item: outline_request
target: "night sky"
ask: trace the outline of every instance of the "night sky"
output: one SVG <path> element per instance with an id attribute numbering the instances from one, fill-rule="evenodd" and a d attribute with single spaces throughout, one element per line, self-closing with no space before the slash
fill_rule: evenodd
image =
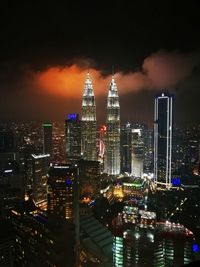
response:
<path id="1" fill-rule="evenodd" d="M 63 121 L 67 113 L 81 112 L 81 96 L 83 89 L 85 76 L 88 70 L 91 74 L 97 103 L 97 117 L 100 123 L 105 120 L 106 102 L 106 96 L 113 67 L 119 91 L 122 121 L 143 121 L 151 125 L 153 121 L 153 99 L 156 94 L 162 91 L 168 91 L 174 93 L 175 103 L 175 118 L 177 124 L 200 121 L 199 101 L 200 97 L 200 28 L 199 9 L 192 1 L 184 5 L 183 1 L 133 1 L 106 1 L 110 4 L 103 1 L 66 1 L 64 5 L 56 1 L 27 1 L 23 4 L 10 2 L 0 6 L 0 103 L 0 121 L 55 120 Z"/>

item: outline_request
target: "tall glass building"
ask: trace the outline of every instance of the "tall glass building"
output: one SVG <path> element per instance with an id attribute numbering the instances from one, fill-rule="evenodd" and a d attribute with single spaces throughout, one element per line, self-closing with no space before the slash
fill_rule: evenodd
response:
<path id="1" fill-rule="evenodd" d="M 65 140 L 66 156 L 67 160 L 75 160 L 80 159 L 81 153 L 81 124 L 79 118 L 79 114 L 68 114 L 68 118 L 65 122 Z"/>
<path id="2" fill-rule="evenodd" d="M 161 96 L 157 96 L 155 99 L 154 112 L 154 173 L 155 181 L 159 184 L 163 184 L 167 186 L 171 185 L 171 171 L 172 149 L 172 139 L 173 117 L 173 97 L 162 93 Z"/>
<path id="3" fill-rule="evenodd" d="M 88 72 L 86 79 L 83 93 L 82 104 L 82 110 L 81 131 L 81 152 L 83 159 L 88 160 L 95 160 L 97 159 L 96 138 L 96 110 L 94 93 L 92 84 L 91 79 L 89 74 Z"/>
<path id="4" fill-rule="evenodd" d="M 142 177 L 143 173 L 144 157 L 144 143 L 142 139 L 141 129 L 132 129 L 132 140 L 131 145 L 132 157 L 131 172 L 132 176 L 137 177 Z"/>
<path id="5" fill-rule="evenodd" d="M 106 143 L 105 150 L 105 173 L 106 173 L 110 175 L 116 175 L 120 174 L 120 109 L 118 92 L 116 83 L 114 77 L 112 77 L 112 78 L 109 89 L 107 101 L 107 121 L 106 119 L 107 129 Z"/>

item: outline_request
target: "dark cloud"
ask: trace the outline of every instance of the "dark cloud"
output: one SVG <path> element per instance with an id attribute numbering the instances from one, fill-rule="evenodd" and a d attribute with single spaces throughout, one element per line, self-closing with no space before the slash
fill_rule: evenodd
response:
<path id="1" fill-rule="evenodd" d="M 151 121 L 153 109 L 153 98 L 156 90 L 172 88 L 176 95 L 176 107 L 177 120 L 181 121 L 191 117 L 198 121 L 200 117 L 200 111 L 196 108 L 200 85 L 198 68 L 199 60 L 199 52 L 196 52 L 200 46 L 199 31 L 199 8 L 193 4 L 179 4 L 175 1 L 149 1 L 143 0 L 138 1 L 109 2 L 97 1 L 67 1 L 63 3 L 57 3 L 48 1 L 16 3 L 2 3 L 0 10 L 0 25 L 1 29 L 0 42 L 0 119 L 4 120 L 42 119 L 56 119 L 63 120 L 63 116 L 68 112 L 80 111 L 81 97 L 73 97 L 51 94 L 40 87 L 36 82 L 40 76 L 45 74 L 53 68 L 63 75 L 74 63 L 81 69 L 89 69 L 97 71 L 103 84 L 103 95 L 98 94 L 97 101 L 98 117 L 102 122 L 105 118 L 106 99 L 105 95 L 113 64 L 119 86 L 122 120 L 140 120 Z M 81 79 L 80 86 L 82 86 L 82 78 L 76 78 Z M 83 89 L 75 89 L 80 92 Z M 98 85 L 95 85 L 99 92 Z"/>
<path id="2" fill-rule="evenodd" d="M 11 69 L 6 63 L 2 72 L 6 74 L 1 81 L 0 116 L 2 120 L 6 119 L 13 120 L 33 119 L 38 120 L 48 119 L 57 120 L 63 120 L 66 114 L 70 112 L 81 112 L 81 96 L 83 88 L 85 74 L 89 68 L 93 79 L 97 103 L 97 116 L 100 122 L 105 121 L 106 103 L 106 95 L 111 76 L 103 75 L 104 70 L 97 70 L 95 60 L 93 60 L 82 57 L 76 60 L 76 65 L 71 65 L 73 61 L 69 61 L 67 66 L 52 66 L 44 70 L 36 71 L 29 65 L 21 65 L 15 70 L 14 65 Z M 178 121 L 188 120 L 191 114 L 196 121 L 198 121 L 199 112 L 197 108 L 197 98 L 200 94 L 198 89 L 200 85 L 199 72 L 199 52 L 183 53 L 175 51 L 170 52 L 162 50 L 152 54 L 145 59 L 141 67 L 141 71 L 130 72 L 119 72 L 115 74 L 119 90 L 121 107 L 121 113 L 122 121 L 130 120 L 139 121 L 141 120 L 151 124 L 153 117 L 153 98 L 157 91 L 170 90 L 176 94 L 176 117 Z M 183 106 L 188 106 L 187 113 Z"/>

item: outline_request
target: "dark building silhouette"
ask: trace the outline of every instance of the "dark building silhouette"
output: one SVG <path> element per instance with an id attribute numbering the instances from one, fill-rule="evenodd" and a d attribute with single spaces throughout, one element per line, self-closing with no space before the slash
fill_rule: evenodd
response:
<path id="1" fill-rule="evenodd" d="M 53 144 L 52 139 L 52 123 L 48 122 L 44 122 L 46 123 L 43 123 L 43 152 L 44 154 L 48 154 L 52 155 Z"/>
<path id="2" fill-rule="evenodd" d="M 130 123 L 126 123 L 128 124 L 122 126 L 121 129 L 121 137 L 120 141 L 121 147 L 121 172 L 126 172 L 131 173 L 131 129 L 132 131 L 131 125 Z"/>
<path id="3" fill-rule="evenodd" d="M 75 262 L 75 252 L 74 248 L 75 244 L 75 231 L 74 224 L 68 221 L 64 220 L 59 217 L 55 216 L 49 216 L 44 212 L 40 212 L 34 205 L 30 203 L 21 203 L 23 204 L 12 209 L 11 215 L 11 219 L 14 227 L 16 237 L 15 248 L 15 262 L 14 266 L 19 267 L 23 267 L 27 266 L 34 267 L 38 267 L 45 266 L 50 267 L 55 266 L 59 267 L 74 266 Z"/>

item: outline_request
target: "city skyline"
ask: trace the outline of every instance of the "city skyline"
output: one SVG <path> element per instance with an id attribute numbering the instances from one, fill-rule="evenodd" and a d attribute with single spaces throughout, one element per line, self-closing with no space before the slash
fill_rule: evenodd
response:
<path id="1" fill-rule="evenodd" d="M 19 120 L 63 120 L 66 113 L 80 113 L 82 89 L 85 75 L 89 68 L 93 81 L 95 90 L 97 111 L 97 120 L 101 122 L 105 121 L 106 91 L 108 82 L 111 78 L 114 66 L 121 102 L 121 121 L 143 121 L 149 124 L 153 125 L 153 101 L 155 94 L 165 91 L 169 91 L 175 94 L 176 107 L 175 120 L 179 123 L 198 122 L 199 113 L 198 104 L 200 80 L 199 75 L 199 67 L 200 59 L 198 33 L 198 9 L 193 5 L 185 5 L 171 4 L 166 1 L 159 3 L 136 2 L 119 4 L 113 3 L 102 4 L 89 2 L 76 4 L 71 3 L 56 5 L 48 3 L 48 11 L 44 3 L 38 4 L 34 3 L 21 5 L 3 6 L 1 19 L 2 27 L 0 58 L 0 88 L 1 92 L 0 109 L 0 119 L 4 121 Z M 56 109 L 51 109 L 52 104 Z M 91 27 L 95 24 L 95 30 Z M 34 19 L 37 14 L 37 20 Z"/>
<path id="2" fill-rule="evenodd" d="M 167 0 L 113 1 L 75 1 L 70 0 L 63 2 L 31 1 L 1 4 L 0 13 L 0 222 L 0 266 L 33 267 L 47 266 L 68 267 L 123 267 L 128 266 L 177 267 L 200 261 L 200 113 L 199 105 L 200 93 L 200 70 L 199 7 L 192 3 L 179 3 Z"/>

